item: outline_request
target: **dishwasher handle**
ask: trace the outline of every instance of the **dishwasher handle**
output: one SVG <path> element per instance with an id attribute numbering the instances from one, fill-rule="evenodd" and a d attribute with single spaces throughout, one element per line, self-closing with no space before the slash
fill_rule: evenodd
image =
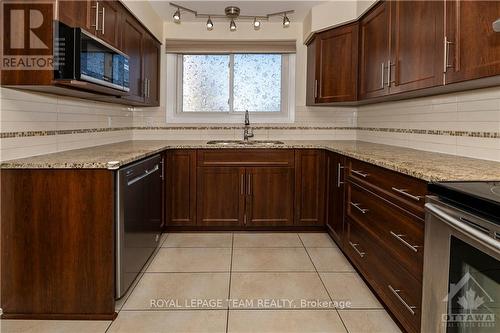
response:
<path id="1" fill-rule="evenodd" d="M 149 170 L 145 170 L 144 174 L 143 174 L 132 179 L 127 182 L 127 186 L 129 186 L 143 179 L 156 172 L 160 169 L 158 164 L 156 164 L 153 168 Z"/>

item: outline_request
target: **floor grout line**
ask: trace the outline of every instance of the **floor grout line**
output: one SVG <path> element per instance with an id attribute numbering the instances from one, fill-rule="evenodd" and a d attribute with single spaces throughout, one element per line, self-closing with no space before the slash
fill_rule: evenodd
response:
<path id="1" fill-rule="evenodd" d="M 231 291 L 232 271 L 233 258 L 234 246 L 234 233 L 232 233 L 231 240 L 231 252 L 230 267 L 229 278 L 228 297 L 228 301 L 231 297 Z M 227 307 L 226 324 L 226 328 L 225 332 L 228 333 L 229 318 L 230 312 L 230 308 L 228 303 Z"/>
<path id="2" fill-rule="evenodd" d="M 321 275 L 317 269 L 317 268 L 308 251 L 307 248 L 300 237 L 300 234 L 299 237 L 304 246 L 306 252 L 314 267 L 316 271 L 316 273 L 326 291 L 328 296 L 329 296 L 331 302 L 333 302 L 333 299 L 321 276 Z M 337 308 L 332 309 L 335 311 L 347 333 L 349 333 L 349 332 L 343 320 L 342 319 L 340 314 Z"/>

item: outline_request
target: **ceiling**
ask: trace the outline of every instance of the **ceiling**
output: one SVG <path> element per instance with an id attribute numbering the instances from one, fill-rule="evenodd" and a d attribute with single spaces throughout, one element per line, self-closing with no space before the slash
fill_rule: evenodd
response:
<path id="1" fill-rule="evenodd" d="M 294 14 L 288 15 L 292 21 L 301 22 L 312 7 L 326 1 L 241 1 L 237 0 L 233 1 L 181 1 L 171 0 L 177 4 L 192 9 L 200 13 L 215 14 L 224 14 L 225 7 L 230 6 L 238 6 L 241 10 L 241 15 L 261 15 L 287 10 L 295 10 Z M 166 21 L 171 21 L 176 8 L 169 5 L 169 1 L 164 0 L 160 1 L 150 0 L 153 8 L 162 19 Z M 182 12 L 182 21 L 200 21 L 200 18 L 196 19 L 193 14 Z M 270 21 L 280 21 L 281 17 L 275 17 Z"/>

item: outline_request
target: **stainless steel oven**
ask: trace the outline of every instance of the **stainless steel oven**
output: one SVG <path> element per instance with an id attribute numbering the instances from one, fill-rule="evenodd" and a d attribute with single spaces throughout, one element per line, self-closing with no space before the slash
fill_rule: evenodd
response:
<path id="1" fill-rule="evenodd" d="M 464 183 L 446 183 L 430 185 L 430 191 L 436 195 L 427 198 L 426 207 L 424 268 L 423 279 L 422 332 L 480 332 L 500 332 L 500 183 L 490 182 L 466 182 Z"/>

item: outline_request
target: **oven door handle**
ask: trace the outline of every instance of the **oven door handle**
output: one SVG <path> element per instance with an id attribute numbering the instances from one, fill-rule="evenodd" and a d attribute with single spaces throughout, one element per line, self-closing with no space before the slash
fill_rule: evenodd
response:
<path id="1" fill-rule="evenodd" d="M 488 235 L 469 225 L 453 217 L 440 209 L 434 204 L 430 203 L 426 203 L 425 207 L 428 211 L 428 212 L 437 217 L 444 223 L 460 232 L 465 234 L 469 237 L 479 242 L 483 245 L 489 248 L 494 251 L 500 251 L 500 242 L 494 239 Z"/>

